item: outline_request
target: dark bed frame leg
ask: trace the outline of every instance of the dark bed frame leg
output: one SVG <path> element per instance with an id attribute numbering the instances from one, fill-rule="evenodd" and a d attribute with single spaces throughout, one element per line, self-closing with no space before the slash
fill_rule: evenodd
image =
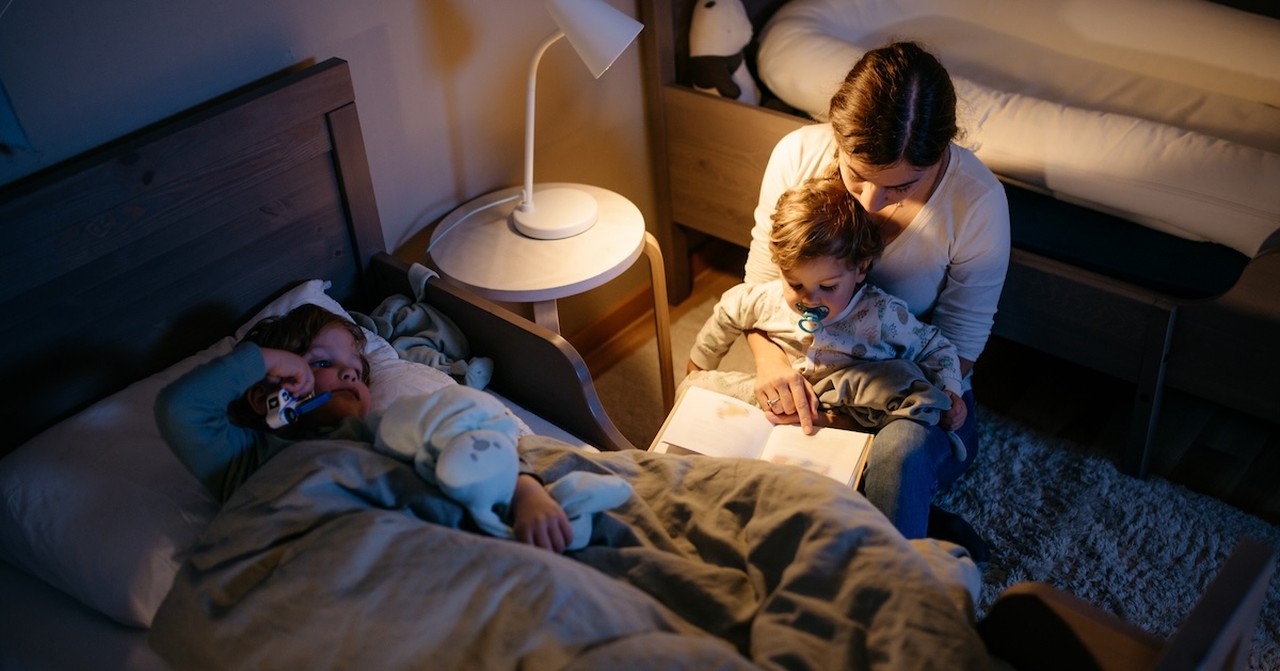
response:
<path id="1" fill-rule="evenodd" d="M 1140 369 L 1136 383 L 1135 403 L 1128 436 L 1122 452 L 1120 467 L 1123 473 L 1140 478 L 1148 476 L 1151 451 L 1159 415 L 1164 386 L 1165 371 L 1176 312 L 1176 306 L 1165 303 L 1150 306 Z"/>

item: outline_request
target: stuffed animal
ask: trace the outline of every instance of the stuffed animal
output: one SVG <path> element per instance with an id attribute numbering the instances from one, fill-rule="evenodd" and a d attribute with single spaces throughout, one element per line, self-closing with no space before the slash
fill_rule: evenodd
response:
<path id="1" fill-rule="evenodd" d="M 760 97 L 759 91 L 746 65 L 744 51 L 754 35 L 752 25 L 741 0 L 698 0 L 692 15 L 689 40 L 692 83 L 695 89 L 752 104 L 758 104 Z"/>
<path id="2" fill-rule="evenodd" d="M 352 318 L 359 325 L 388 341 L 402 359 L 430 366 L 445 373 L 469 386 L 479 389 L 485 388 L 492 378 L 493 362 L 485 357 L 471 357 L 466 337 L 448 317 L 420 299 L 414 300 L 402 295 L 387 297 L 371 314 L 352 313 Z M 414 267 L 435 274 L 417 263 Z"/>
<path id="3" fill-rule="evenodd" d="M 520 464 L 518 452 L 519 422 L 509 410 L 492 396 L 470 387 L 455 384 L 426 394 L 403 396 L 392 403 L 383 414 L 371 420 L 376 424 L 375 450 L 402 461 L 413 463 L 416 472 L 427 481 L 438 486 L 444 494 L 464 507 L 483 533 L 502 538 L 515 537 L 508 520 Z M 573 537 L 567 549 L 581 549 L 590 541 L 593 513 L 619 506 L 631 496 L 631 485 L 618 476 L 574 471 L 547 485 L 547 491 L 564 510 L 569 519 Z"/>

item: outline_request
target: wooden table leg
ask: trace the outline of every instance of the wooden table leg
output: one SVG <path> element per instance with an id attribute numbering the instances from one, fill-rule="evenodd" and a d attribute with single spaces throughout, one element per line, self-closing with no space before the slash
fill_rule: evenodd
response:
<path id="1" fill-rule="evenodd" d="M 650 269 L 654 304 L 654 314 L 664 408 L 668 413 L 674 405 L 675 393 L 674 370 L 673 366 L 670 318 L 664 265 L 661 250 L 654 236 L 646 231 L 644 252 L 648 259 Z"/>
<path id="2" fill-rule="evenodd" d="M 539 325 L 558 334 L 561 334 L 556 299 L 542 301 L 533 302 L 534 321 Z"/>

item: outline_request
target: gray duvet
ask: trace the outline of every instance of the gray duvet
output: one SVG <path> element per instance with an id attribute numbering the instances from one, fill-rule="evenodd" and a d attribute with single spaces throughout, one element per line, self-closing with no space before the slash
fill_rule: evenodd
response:
<path id="1" fill-rule="evenodd" d="M 825 477 L 761 462 L 632 452 L 594 454 L 537 437 L 521 439 L 524 456 L 548 482 L 576 469 L 617 473 L 632 483 L 635 495 L 623 506 L 596 516 L 590 547 L 562 556 L 473 532 L 463 510 L 421 479 L 410 467 L 355 444 L 321 442 L 296 444 L 269 461 L 224 506 L 181 571 L 153 623 L 151 645 L 176 668 L 239 669 L 277 668 L 446 669 L 985 669 L 988 659 L 954 585 L 940 578 L 936 563 L 903 538 L 861 496 Z"/>

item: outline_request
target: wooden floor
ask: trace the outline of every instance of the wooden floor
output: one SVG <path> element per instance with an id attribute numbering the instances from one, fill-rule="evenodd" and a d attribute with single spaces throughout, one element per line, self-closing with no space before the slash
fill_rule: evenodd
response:
<path id="1" fill-rule="evenodd" d="M 1280 524 L 1280 417 L 1270 422 L 1207 402 L 1174 390 L 1165 392 L 1151 463 L 1152 473 L 1250 512 L 1273 524 Z M 1086 449 L 1118 459 L 1132 408 L 1133 385 L 998 338 L 991 339 L 975 371 L 974 381 L 980 405 L 1022 422 L 1043 433 L 1064 438 Z M 714 245 L 697 255 L 694 294 L 682 305 L 696 304 L 707 295 L 717 295 L 740 280 L 745 252 L 729 245 Z"/>

